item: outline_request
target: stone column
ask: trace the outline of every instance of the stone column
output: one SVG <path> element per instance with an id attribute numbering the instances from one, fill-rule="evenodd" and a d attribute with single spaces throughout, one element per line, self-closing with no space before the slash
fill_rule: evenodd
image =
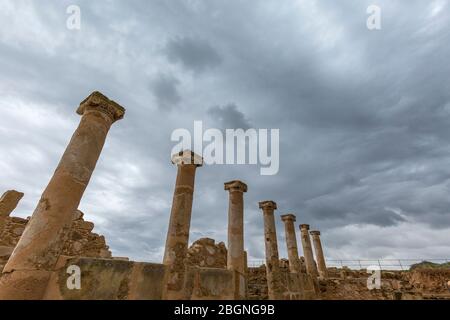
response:
<path id="1" fill-rule="evenodd" d="M 268 288 L 269 298 L 271 300 L 283 300 L 282 277 L 279 264 L 279 257 L 274 212 L 277 208 L 276 202 L 270 201 L 259 202 L 259 208 L 262 209 L 264 217 L 265 244 L 266 256 L 266 268 Z"/>
<path id="2" fill-rule="evenodd" d="M 318 274 L 317 268 L 314 259 L 311 242 L 309 234 L 309 225 L 307 224 L 302 224 L 301 226 L 300 224 L 301 235 L 303 250 L 305 261 L 307 272 L 310 275 L 315 279 L 317 278 Z"/>
<path id="3" fill-rule="evenodd" d="M 325 261 L 323 250 L 321 243 L 320 236 L 320 231 L 312 231 L 310 232 L 312 239 L 316 255 L 318 271 L 320 278 L 325 279 L 329 278 L 328 277 L 328 273 Z"/>
<path id="4" fill-rule="evenodd" d="M 177 165 L 178 169 L 170 219 L 168 232 L 167 236 L 163 263 L 168 267 L 168 275 L 164 293 L 164 298 L 170 300 L 175 300 L 188 299 L 185 296 L 184 283 L 186 272 L 186 267 L 185 262 L 188 246 L 191 218 L 196 168 L 203 165 L 203 159 L 191 151 L 183 151 L 172 156 L 172 163 Z"/>
<path id="5" fill-rule="evenodd" d="M 296 216 L 292 214 L 281 215 L 282 222 L 283 220 L 285 227 L 285 233 L 288 255 L 290 272 L 299 274 L 303 272 L 301 272 L 301 262 L 298 253 L 298 249 L 296 236 L 294 223 L 296 220 Z"/>
<path id="6" fill-rule="evenodd" d="M 244 202 L 243 193 L 247 192 L 247 185 L 239 180 L 224 183 L 224 189 L 229 191 L 228 227 L 228 247 L 227 268 L 230 270 L 234 270 L 240 272 L 241 274 L 245 274 L 245 266 L 244 261 L 245 257 L 244 250 Z"/>
<path id="7" fill-rule="evenodd" d="M 82 117 L 80 123 L 71 140 L 55 172 L 43 194 L 24 232 L 4 269 L 0 284 L 0 299 L 42 299 L 51 273 L 54 268 L 70 229 L 74 212 L 78 207 L 84 192 L 89 182 L 105 142 L 106 137 L 112 124 L 125 116 L 125 109 L 99 92 L 94 92 L 81 103 L 77 111 Z"/>

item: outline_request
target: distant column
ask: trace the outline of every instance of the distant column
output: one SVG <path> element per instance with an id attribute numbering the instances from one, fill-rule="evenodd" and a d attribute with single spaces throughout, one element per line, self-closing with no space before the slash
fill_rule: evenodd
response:
<path id="1" fill-rule="evenodd" d="M 259 202 L 259 208 L 262 209 L 264 217 L 265 244 L 266 256 L 266 268 L 268 288 L 269 298 L 271 300 L 283 300 L 282 279 L 279 263 L 279 257 L 274 212 L 277 208 L 276 202 L 270 201 Z"/>
<path id="2" fill-rule="evenodd" d="M 311 242 L 309 234 L 309 225 L 307 224 L 303 224 L 301 225 L 300 225 L 302 244 L 305 261 L 307 272 L 309 274 L 314 278 L 317 278 L 318 274 L 317 268 L 314 259 Z"/>
<path id="3" fill-rule="evenodd" d="M 320 231 L 311 231 L 310 233 L 312 238 L 315 251 L 316 255 L 318 271 L 319 275 L 322 279 L 327 279 L 328 277 L 328 273 L 327 269 L 324 255 L 320 237 Z"/>
<path id="4" fill-rule="evenodd" d="M 247 192 L 247 185 L 241 181 L 235 180 L 224 184 L 224 189 L 229 191 L 228 229 L 228 251 L 227 266 L 229 270 L 235 270 L 245 275 L 245 266 L 244 262 L 245 258 L 244 247 L 244 202 L 243 193 Z"/>
<path id="5" fill-rule="evenodd" d="M 290 272 L 301 274 L 301 262 L 298 253 L 298 249 L 294 223 L 296 220 L 296 216 L 292 214 L 281 215 L 282 222 L 283 220 L 285 227 L 285 235 L 288 253 L 289 265 Z"/>
<path id="6" fill-rule="evenodd" d="M 78 207 L 84 192 L 89 182 L 104 145 L 107 134 L 112 124 L 118 120 L 122 119 L 125 113 L 125 109 L 99 92 L 94 92 L 81 103 L 77 111 L 82 117 L 80 123 L 71 140 L 55 172 L 43 194 L 13 253 L 3 271 L 3 275 L 0 282 L 0 299 L 42 299 L 51 273 L 53 270 L 61 252 L 70 229 L 74 212 Z"/>
<path id="7" fill-rule="evenodd" d="M 165 291 L 164 298 L 170 300 L 179 300 L 186 299 L 184 289 L 184 283 L 186 272 L 186 267 L 185 262 L 188 246 L 191 218 L 196 168 L 203 165 L 203 159 L 191 151 L 186 150 L 172 156 L 172 163 L 177 165 L 178 169 L 175 188 L 166 243 L 163 263 L 168 267 L 168 276 Z"/>

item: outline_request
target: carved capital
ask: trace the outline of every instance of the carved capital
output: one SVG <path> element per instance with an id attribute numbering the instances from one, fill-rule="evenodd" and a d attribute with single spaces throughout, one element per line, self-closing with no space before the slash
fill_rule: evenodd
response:
<path id="1" fill-rule="evenodd" d="M 321 235 L 320 231 L 310 231 L 310 235 L 315 236 L 320 236 Z"/>
<path id="2" fill-rule="evenodd" d="M 306 230 L 304 229 L 309 230 L 310 229 L 310 225 L 308 224 L 301 224 L 300 227 L 301 230 Z"/>
<path id="3" fill-rule="evenodd" d="M 271 201 L 265 201 L 259 202 L 259 208 L 265 210 L 265 209 L 272 210 L 276 210 L 277 208 L 277 204 L 273 201 L 269 200 Z"/>
<path id="4" fill-rule="evenodd" d="M 233 181 L 232 181 L 224 183 L 224 190 L 226 190 L 232 192 L 236 191 L 243 192 L 247 192 L 248 189 L 247 184 L 246 184 L 239 180 L 235 180 Z"/>
<path id="5" fill-rule="evenodd" d="M 285 222 L 290 221 L 295 222 L 296 220 L 296 216 L 293 214 L 284 214 L 286 215 L 281 215 L 281 220 Z"/>
<path id="6" fill-rule="evenodd" d="M 173 164 L 180 165 L 186 165 L 193 164 L 197 166 L 197 167 L 201 167 L 203 164 L 203 158 L 192 151 L 190 150 L 183 150 L 185 151 L 181 151 L 178 153 L 173 155 L 171 160 Z"/>
<path id="7" fill-rule="evenodd" d="M 84 100 L 81 102 L 77 112 L 79 115 L 83 115 L 87 112 L 92 111 L 98 111 L 103 113 L 109 116 L 113 123 L 123 118 L 125 114 L 125 109 L 114 101 L 109 99 L 104 95 L 97 91 L 95 91 Z"/>

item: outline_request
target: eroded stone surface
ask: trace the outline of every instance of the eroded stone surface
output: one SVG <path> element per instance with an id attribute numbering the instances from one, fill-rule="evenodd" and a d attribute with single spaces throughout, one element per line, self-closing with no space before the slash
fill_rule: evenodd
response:
<path id="1" fill-rule="evenodd" d="M 0 199 L 0 219 L 3 217 L 8 217 L 14 210 L 17 206 L 20 200 L 23 198 L 24 194 L 20 192 L 13 190 L 9 190 L 4 193 Z"/>
<path id="2" fill-rule="evenodd" d="M 274 212 L 277 208 L 277 204 L 272 201 L 264 201 L 259 203 L 259 207 L 263 210 L 264 224 L 264 232 L 266 256 L 266 265 L 268 289 L 268 295 L 270 300 L 283 300 L 282 277 L 279 264 L 279 257 L 277 239 Z"/>
<path id="3" fill-rule="evenodd" d="M 227 249 L 224 243 L 222 242 L 216 244 L 214 239 L 207 238 L 203 238 L 194 242 L 188 250 L 187 253 L 187 265 L 192 266 L 204 267 L 213 268 L 221 268 L 225 269 L 227 266 Z"/>
<path id="4" fill-rule="evenodd" d="M 163 262 L 167 267 L 168 272 L 167 281 L 164 294 L 165 298 L 173 300 L 186 299 L 186 293 L 184 289 L 184 284 L 186 273 L 186 260 L 188 245 L 190 228 L 196 168 L 202 165 L 201 157 L 190 151 L 182 151 L 172 157 L 172 163 L 177 165 L 177 176 L 174 193 L 171 212 Z"/>
<path id="5" fill-rule="evenodd" d="M 7 298 L 11 295 L 17 296 L 21 290 L 26 298 L 41 299 L 42 290 L 36 288 L 36 284 L 28 288 L 28 282 L 22 283 L 19 275 L 26 271 L 27 279 L 31 279 L 35 276 L 39 278 L 42 271 L 52 272 L 69 235 L 73 218 L 73 214 L 78 207 L 101 153 L 108 133 L 112 124 L 123 117 L 125 109 L 98 92 L 94 92 L 81 103 L 77 111 L 82 117 L 79 125 L 65 151 L 53 176 L 43 194 L 35 210 L 12 255 L 4 268 L 3 273 L 18 273 L 14 275 L 8 275 L 10 280 L 8 283 L 0 283 L 0 298 Z M 38 286 L 45 286 L 45 279 L 41 277 Z M 34 292 L 34 297 L 30 294 Z"/>

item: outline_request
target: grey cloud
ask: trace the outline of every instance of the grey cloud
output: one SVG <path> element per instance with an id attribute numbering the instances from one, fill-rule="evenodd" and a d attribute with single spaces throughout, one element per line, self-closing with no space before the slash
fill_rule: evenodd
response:
<path id="1" fill-rule="evenodd" d="M 152 90 L 157 100 L 158 105 L 161 110 L 170 110 L 176 107 L 179 102 L 181 98 L 178 92 L 177 86 L 179 85 L 180 81 L 172 76 L 166 75 L 159 75 L 152 85 Z"/>
<path id="2" fill-rule="evenodd" d="M 173 62 L 180 62 L 183 66 L 196 72 L 200 72 L 218 65 L 221 63 L 221 58 L 214 48 L 207 41 L 186 37 L 188 38 L 183 37 L 170 40 L 166 47 L 166 52 L 169 60 Z"/>
<path id="3" fill-rule="evenodd" d="M 223 106 L 216 106 L 210 107 L 207 111 L 208 116 L 219 124 L 222 129 L 228 129 L 226 128 L 235 129 L 248 129 L 252 126 L 247 118 L 243 112 L 241 112 L 235 104 L 231 103 Z"/>
<path id="4" fill-rule="evenodd" d="M 264 258 L 262 217 L 257 205 L 259 200 L 272 199 L 278 203 L 278 213 L 295 212 L 299 223 L 307 223 L 322 231 L 326 254 L 331 257 L 438 257 L 446 254 L 450 224 L 450 148 L 447 143 L 450 132 L 450 67 L 447 61 L 450 54 L 450 24 L 448 3 L 434 10 L 438 2 L 413 0 L 406 2 L 379 1 L 383 14 L 383 30 L 372 33 L 365 28 L 366 9 L 373 1 L 305 1 L 282 4 L 274 0 L 245 2 L 137 1 L 126 3 L 116 0 L 108 2 L 76 1 L 82 9 L 82 30 L 73 33 L 65 28 L 65 8 L 62 2 L 40 1 L 38 6 L 10 0 L 0 4 L 0 154 L 0 190 L 17 189 L 27 193 L 16 213 L 24 217 L 31 214 L 79 120 L 74 109 L 92 90 L 100 90 L 127 108 L 127 116 L 112 128 L 100 160 L 81 205 L 87 219 L 95 222 L 97 231 L 105 235 L 114 254 L 147 261 L 161 261 L 176 172 L 170 161 L 171 133 L 176 128 L 192 128 L 193 120 L 202 120 L 221 128 L 281 128 L 280 171 L 277 176 L 263 177 L 255 166 L 205 166 L 197 171 L 191 242 L 204 235 L 226 242 L 227 196 L 222 182 L 238 178 L 250 185 L 245 197 L 246 223 L 246 245 L 252 258 Z M 286 256 L 281 220 L 277 217 L 280 254 Z"/>

